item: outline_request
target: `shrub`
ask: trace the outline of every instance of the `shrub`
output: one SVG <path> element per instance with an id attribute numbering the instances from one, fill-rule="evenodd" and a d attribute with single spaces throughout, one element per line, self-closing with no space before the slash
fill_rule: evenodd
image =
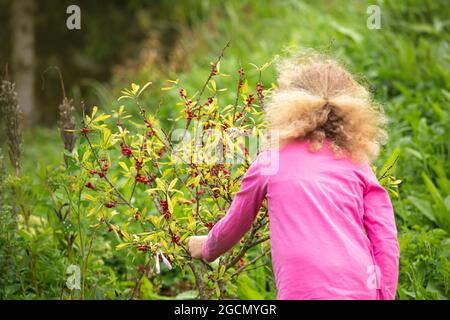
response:
<path id="1" fill-rule="evenodd" d="M 88 215 L 95 214 L 99 221 L 93 228 L 103 228 L 116 234 L 121 241 L 117 249 L 129 249 L 132 255 L 146 255 L 146 272 L 151 275 L 160 274 L 162 265 L 169 269 L 175 267 L 183 272 L 187 269 L 192 274 L 200 298 L 218 297 L 222 298 L 233 293 L 232 286 L 227 286 L 234 277 L 246 269 L 246 254 L 249 249 L 268 240 L 268 222 L 266 209 L 262 208 L 246 238 L 231 252 L 212 265 L 192 260 L 186 246 L 186 240 L 190 235 L 205 234 L 225 214 L 234 194 L 239 188 L 239 181 L 250 162 L 250 151 L 254 152 L 254 143 L 244 136 L 250 133 L 254 136 L 260 134 L 264 128 L 261 118 L 265 92 L 261 77 L 252 92 L 243 68 L 238 69 L 238 81 L 235 98 L 232 104 L 223 101 L 220 94 L 227 89 L 218 87 L 215 79 L 225 76 L 219 69 L 223 51 L 212 65 L 210 73 L 202 88 L 192 95 L 183 88 L 178 80 L 169 81 L 170 85 L 162 90 L 177 90 L 180 99 L 174 107 L 178 113 L 169 130 L 165 129 L 158 119 L 158 107 L 152 113 L 141 101 L 141 96 L 151 83 L 140 86 L 133 84 L 130 89 L 125 89 L 119 100 L 131 100 L 139 109 L 138 120 L 122 105 L 110 114 L 99 113 L 98 108 L 94 107 L 91 114 L 84 117 L 82 127 L 78 130 L 81 136 L 81 146 L 73 153 L 72 158 L 78 167 L 82 169 L 75 189 L 82 190 L 83 197 L 80 201 L 87 201 Z M 253 259 L 268 258 L 265 250 Z M 137 295 L 137 286 L 131 296 Z M 266 65 L 258 69 L 261 74 Z"/>

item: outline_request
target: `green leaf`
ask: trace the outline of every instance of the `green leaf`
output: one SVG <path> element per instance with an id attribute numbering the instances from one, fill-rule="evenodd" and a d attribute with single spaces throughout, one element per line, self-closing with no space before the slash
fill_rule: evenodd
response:
<path id="1" fill-rule="evenodd" d="M 422 176 L 424 180 L 426 188 L 427 188 L 435 204 L 434 214 L 436 218 L 437 223 L 440 227 L 450 233 L 450 212 L 446 204 L 438 190 L 435 186 L 431 180 L 426 174 L 425 172 L 422 172 Z"/>
<path id="2" fill-rule="evenodd" d="M 224 274 L 226 270 L 226 269 L 225 265 L 222 265 L 219 271 L 219 277 L 221 278 Z"/>
<path id="3" fill-rule="evenodd" d="M 144 90 L 145 91 L 152 83 L 153 82 L 147 82 L 139 91 L 137 95 L 138 96 L 140 96 Z"/>
<path id="4" fill-rule="evenodd" d="M 450 209 L 450 195 L 446 197 L 444 201 L 449 211 Z"/>
<path id="5" fill-rule="evenodd" d="M 411 196 L 407 198 L 419 211 L 421 213 L 430 220 L 435 223 L 436 223 L 436 219 L 434 215 L 432 207 L 429 201 L 424 200 L 417 198 L 413 196 Z"/>
<path id="6" fill-rule="evenodd" d="M 132 91 L 131 89 L 132 94 L 136 95 L 140 87 L 141 86 L 134 84 L 136 83 L 132 83 L 131 87 Z"/>
<path id="7" fill-rule="evenodd" d="M 116 250 L 122 250 L 131 245 L 131 243 L 121 243 L 116 246 Z"/>
<path id="8" fill-rule="evenodd" d="M 392 152 L 382 167 L 380 171 L 380 173 L 379 177 L 386 177 L 390 175 L 394 170 L 396 168 L 398 157 L 399 159 L 400 153 L 400 148 L 396 147 Z"/>
<path id="9" fill-rule="evenodd" d="M 90 157 L 91 153 L 89 149 L 85 151 L 82 158 L 82 162 L 86 162 L 89 157 Z"/>
<path id="10" fill-rule="evenodd" d="M 97 122 L 105 120 L 111 117 L 111 116 L 106 114 L 102 114 L 100 115 L 93 120 L 93 122 Z"/>
<path id="11" fill-rule="evenodd" d="M 193 300 L 197 298 L 199 294 L 197 290 L 190 290 L 180 293 L 177 295 L 175 297 L 176 300 Z"/>
<path id="12" fill-rule="evenodd" d="M 214 92 L 218 89 L 217 88 L 216 83 L 214 79 L 211 79 L 210 82 L 212 88 Z"/>
<path id="13" fill-rule="evenodd" d="M 94 118 L 96 113 L 97 113 L 98 109 L 98 107 L 97 106 L 93 106 L 92 113 L 91 112 L 91 117 Z"/>
<path id="14" fill-rule="evenodd" d="M 175 186 L 178 180 L 176 177 L 174 180 L 173 179 L 169 185 L 168 189 L 173 189 Z"/>
<path id="15" fill-rule="evenodd" d="M 125 162 L 121 162 L 123 161 L 119 162 L 119 165 L 127 172 L 129 172 L 129 169 Z"/>

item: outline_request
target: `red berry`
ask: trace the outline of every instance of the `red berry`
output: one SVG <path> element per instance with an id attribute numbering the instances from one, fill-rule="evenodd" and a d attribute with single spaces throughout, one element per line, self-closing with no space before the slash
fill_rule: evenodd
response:
<path id="1" fill-rule="evenodd" d="M 193 115 L 192 110 L 187 110 L 187 118 L 188 120 L 192 120 L 193 119 Z"/>
<path id="2" fill-rule="evenodd" d="M 208 228 L 210 230 L 214 227 L 215 223 L 213 222 L 208 222 L 204 223 L 204 226 Z"/>
<path id="3" fill-rule="evenodd" d="M 172 243 L 179 244 L 180 237 L 176 235 L 172 235 L 171 240 Z"/>
<path id="4" fill-rule="evenodd" d="M 166 219 L 169 219 L 170 217 L 170 212 L 168 208 L 168 204 L 167 201 L 163 200 L 160 200 L 160 205 L 163 217 Z"/>
<path id="5" fill-rule="evenodd" d="M 218 73 L 217 67 L 216 64 L 213 64 L 212 66 L 211 75 L 217 75 Z"/>
<path id="6" fill-rule="evenodd" d="M 142 174 L 137 174 L 135 178 L 137 182 L 143 183 L 144 184 L 148 184 L 148 179 L 144 176 L 140 175 Z"/>
<path id="7" fill-rule="evenodd" d="M 254 100 L 253 94 L 249 94 L 248 99 L 247 97 L 246 101 L 247 106 L 249 109 Z"/>
<path id="8" fill-rule="evenodd" d="M 148 250 L 148 246 L 146 245 L 140 245 L 137 247 L 139 251 L 144 252 L 142 251 L 146 251 Z"/>
<path id="9" fill-rule="evenodd" d="M 116 206 L 116 204 L 114 203 L 106 202 L 105 205 L 106 208 L 112 208 Z"/>
<path id="10" fill-rule="evenodd" d="M 121 152 L 124 156 L 129 157 L 131 156 L 132 152 L 131 148 L 125 144 L 123 143 L 121 143 Z"/>
<path id="11" fill-rule="evenodd" d="M 138 172 L 140 169 L 142 169 L 143 163 L 143 161 L 136 160 L 135 167 Z"/>
<path id="12" fill-rule="evenodd" d="M 245 72 L 243 68 L 241 66 L 238 70 L 238 72 L 241 77 L 245 76 Z"/>
<path id="13" fill-rule="evenodd" d="M 148 137 L 151 137 L 155 135 L 156 133 L 157 132 L 153 129 L 151 129 L 147 134 Z"/>
<path id="14" fill-rule="evenodd" d="M 95 186 L 89 181 L 87 183 L 86 181 L 85 187 L 89 188 L 90 189 L 95 190 Z"/>
<path id="15" fill-rule="evenodd" d="M 256 88 L 257 94 L 259 99 L 262 100 L 264 99 L 263 89 L 264 87 L 262 83 L 260 82 L 258 82 L 256 86 Z"/>

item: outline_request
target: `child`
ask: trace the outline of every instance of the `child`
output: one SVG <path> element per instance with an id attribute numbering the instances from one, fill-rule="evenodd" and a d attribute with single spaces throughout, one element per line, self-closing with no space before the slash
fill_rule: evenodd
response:
<path id="1" fill-rule="evenodd" d="M 279 87 L 272 95 L 266 108 L 266 115 L 271 129 L 279 134 L 278 172 L 267 176 L 263 172 L 264 164 L 270 162 L 269 153 L 262 151 L 248 170 L 226 216 L 215 225 L 207 236 L 192 237 L 189 242 L 189 249 L 193 257 L 211 262 L 234 246 L 250 228 L 264 198 L 268 199 L 271 251 L 273 267 L 279 299 L 395 299 L 397 285 L 399 250 L 393 210 L 388 194 L 379 183 L 370 166 L 370 161 L 374 159 L 386 137 L 383 127 L 386 121 L 382 108 L 373 102 L 368 91 L 354 80 L 351 74 L 336 62 L 319 56 L 314 56 L 300 60 L 284 60 L 278 81 Z"/>

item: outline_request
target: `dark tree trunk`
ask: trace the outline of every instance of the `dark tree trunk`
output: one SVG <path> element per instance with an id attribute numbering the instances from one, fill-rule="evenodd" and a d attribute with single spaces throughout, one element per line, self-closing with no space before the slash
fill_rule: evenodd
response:
<path id="1" fill-rule="evenodd" d="M 34 14 L 35 4 L 34 0 L 15 0 L 11 3 L 12 57 L 12 69 L 18 95 L 19 104 L 21 107 L 26 123 L 31 124 L 37 119 L 37 114 L 35 108 L 35 55 Z"/>

